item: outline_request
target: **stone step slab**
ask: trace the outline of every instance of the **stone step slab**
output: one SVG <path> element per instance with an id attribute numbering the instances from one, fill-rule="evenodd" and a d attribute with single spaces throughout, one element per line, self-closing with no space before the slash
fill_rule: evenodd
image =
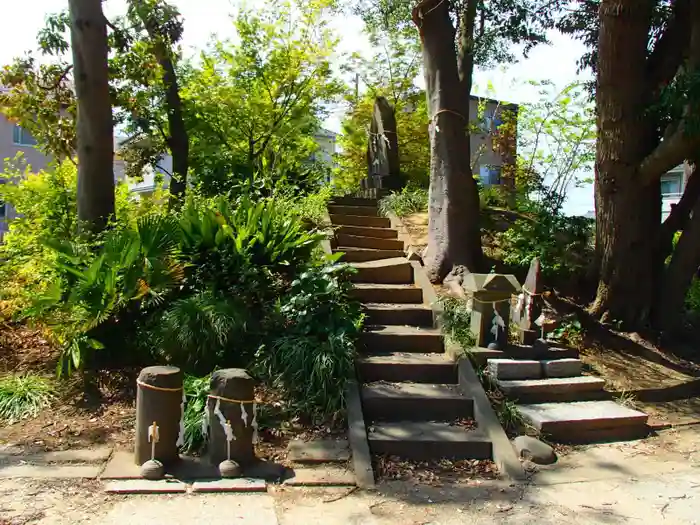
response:
<path id="1" fill-rule="evenodd" d="M 538 379 L 542 377 L 542 366 L 540 361 L 528 360 L 498 359 L 488 359 L 487 366 L 490 376 L 495 379 L 506 380 Z"/>
<path id="2" fill-rule="evenodd" d="M 364 382 L 386 381 L 393 382 L 413 382 L 451 384 L 457 383 L 457 370 L 456 363 L 448 359 L 446 355 L 437 353 L 431 354 L 416 354 L 395 352 L 386 354 L 359 356 L 356 361 L 356 368 L 360 379 Z"/>
<path id="3" fill-rule="evenodd" d="M 318 467 L 314 468 L 294 468 L 292 476 L 282 483 L 287 486 L 308 486 L 312 487 L 333 486 L 356 486 L 356 479 L 354 473 L 350 470 L 344 468 L 334 467 Z"/>
<path id="4" fill-rule="evenodd" d="M 356 283 L 350 292 L 350 296 L 363 303 L 390 303 L 413 304 L 423 304 L 423 293 L 420 287 L 414 284 L 402 285 L 389 284 L 391 285 L 366 283 Z"/>
<path id="5" fill-rule="evenodd" d="M 442 422 L 420 422 L 402 421 L 397 422 L 373 423 L 368 430 L 368 438 L 372 452 L 376 454 L 388 454 L 416 460 L 426 460 L 443 458 L 462 459 L 492 459 L 492 445 L 483 432 L 477 429 L 469 430 Z"/>
<path id="6" fill-rule="evenodd" d="M 337 246 L 341 249 L 344 247 L 354 247 L 376 249 L 399 250 L 404 250 L 404 242 L 396 239 L 386 239 L 362 236 L 343 234 L 336 234 Z"/>
<path id="7" fill-rule="evenodd" d="M 555 378 L 524 380 L 494 380 L 497 386 L 508 398 L 525 403 L 538 403 L 572 401 L 582 401 L 594 399 L 599 399 L 608 395 L 603 388 L 605 383 L 603 379 L 590 376 L 581 376 L 569 378 Z"/>
<path id="8" fill-rule="evenodd" d="M 466 418 L 473 419 L 474 411 L 473 400 L 462 395 L 457 385 L 452 385 L 417 383 L 395 383 L 382 382 L 365 384 L 362 388 L 361 395 L 365 416 L 371 420 L 394 421 L 450 421 Z"/>
<path id="9" fill-rule="evenodd" d="M 365 321 L 367 324 L 378 325 L 407 325 L 425 327 L 433 327 L 433 313 L 431 308 L 427 305 L 420 304 L 420 305 L 393 303 L 364 303 L 364 311 L 367 317 Z"/>
<path id="10" fill-rule="evenodd" d="M 364 215 L 348 215 L 344 214 L 340 215 L 336 214 L 330 214 L 330 220 L 333 225 L 344 225 L 363 226 L 385 228 L 391 227 L 391 223 L 390 219 L 384 217 Z"/>
<path id="11" fill-rule="evenodd" d="M 563 403 L 524 404 L 517 407 L 518 411 L 523 418 L 541 433 L 558 441 L 582 443 L 589 442 L 632 439 L 644 436 L 647 432 L 647 426 L 648 416 L 641 412 L 618 404 L 609 400 L 589 401 Z"/>
<path id="12" fill-rule="evenodd" d="M 156 480 L 134 479 L 123 479 L 125 480 L 111 481 L 107 482 L 104 487 L 105 492 L 113 494 L 162 494 L 183 493 L 187 492 L 187 484 L 176 480 Z"/>
<path id="13" fill-rule="evenodd" d="M 439 353 L 444 352 L 443 336 L 438 329 L 424 329 L 408 326 L 376 326 L 370 325 L 365 327 L 365 331 L 360 334 L 360 342 L 365 351 L 370 353 L 385 352 L 398 352 Z"/>
<path id="14" fill-rule="evenodd" d="M 330 204 L 328 208 L 329 215 L 341 215 L 364 216 L 369 216 L 378 217 L 378 210 L 376 206 L 364 206 L 342 205 Z"/>
<path id="15" fill-rule="evenodd" d="M 267 492 L 267 483 L 263 479 L 240 478 L 223 478 L 223 479 L 195 481 L 192 485 L 192 492 L 197 493 L 227 493 L 231 492 L 240 493 L 263 492 Z"/>
<path id="16" fill-rule="evenodd" d="M 311 463 L 309 464 L 332 462 L 347 462 L 350 458 L 350 451 L 347 439 L 315 439 L 306 441 L 301 439 L 294 439 L 289 442 L 287 459 L 295 463 Z"/>
<path id="17" fill-rule="evenodd" d="M 335 197 L 330 201 L 330 205 L 353 206 L 364 206 L 377 207 L 378 203 L 377 199 L 349 196 L 345 196 L 341 197 Z"/>
<path id="18" fill-rule="evenodd" d="M 343 234 L 368 237 L 390 239 L 398 239 L 398 233 L 396 230 L 389 228 L 385 228 L 361 226 L 349 225 L 341 225 L 336 231 L 337 234 Z"/>
<path id="19" fill-rule="evenodd" d="M 397 257 L 399 258 L 386 259 L 363 262 L 351 263 L 351 266 L 357 271 L 351 277 L 351 282 L 362 283 L 387 284 L 409 284 L 413 283 L 413 269 L 411 265 L 405 257 Z"/>
<path id="20" fill-rule="evenodd" d="M 361 262 L 400 257 L 404 257 L 405 253 L 401 250 L 381 250 L 365 248 L 347 247 L 340 249 L 334 249 L 332 253 L 342 253 L 341 260 L 345 262 Z"/>
<path id="21" fill-rule="evenodd" d="M 544 377 L 555 378 L 574 377 L 582 375 L 583 363 L 578 359 L 569 358 L 565 359 L 553 360 L 542 360 L 542 369 Z"/>

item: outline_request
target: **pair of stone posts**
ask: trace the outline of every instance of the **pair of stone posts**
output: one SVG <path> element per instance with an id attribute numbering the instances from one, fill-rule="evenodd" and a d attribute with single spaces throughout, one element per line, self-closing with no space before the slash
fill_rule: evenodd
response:
<path id="1" fill-rule="evenodd" d="M 183 387 L 183 374 L 179 368 L 171 366 L 153 366 L 142 370 L 137 381 L 135 462 L 142 467 L 142 476 L 151 479 L 161 478 L 165 470 L 180 461 L 179 448 L 184 442 L 184 423 L 185 397 Z M 241 474 L 239 469 L 255 462 L 253 443 L 257 436 L 256 406 L 254 400 L 254 380 L 243 369 L 222 369 L 212 374 L 208 399 L 204 417 L 208 439 L 208 459 L 214 465 L 218 465 L 222 477 L 234 477 Z"/>

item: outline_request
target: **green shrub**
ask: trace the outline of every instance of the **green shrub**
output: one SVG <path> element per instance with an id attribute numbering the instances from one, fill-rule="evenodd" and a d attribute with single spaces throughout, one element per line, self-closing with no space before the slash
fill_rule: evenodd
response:
<path id="1" fill-rule="evenodd" d="M 225 361 L 229 353 L 235 349 L 236 343 L 240 344 L 248 322 L 249 312 L 244 301 L 237 297 L 227 297 L 223 294 L 206 290 L 175 300 L 162 313 L 157 315 L 157 322 L 153 324 L 156 347 L 166 360 L 187 370 L 200 371 L 210 370 Z"/>
<path id="2" fill-rule="evenodd" d="M 51 244 L 70 242 L 76 251 L 81 243 L 77 235 L 77 170 L 75 164 L 67 160 L 62 163 L 36 173 L 11 169 L 2 175 L 12 183 L 0 184 L 0 199 L 13 206 L 19 215 L 10 222 L 9 229 L 0 245 L 0 258 L 3 262 L 0 266 L 0 308 L 7 317 L 12 317 L 30 305 L 32 298 L 47 293 L 49 285 L 55 283 L 61 273 L 57 265 L 58 254 Z M 159 192 L 151 197 L 135 198 L 124 182 L 116 186 L 116 204 L 117 220 L 114 226 L 121 228 L 127 225 L 135 227 L 140 217 L 165 214 L 163 195 Z"/>
<path id="3" fill-rule="evenodd" d="M 203 430 L 204 412 L 207 403 L 207 399 L 210 389 L 210 381 L 211 375 L 207 375 L 203 377 L 197 377 L 186 374 L 184 378 L 183 385 L 186 401 L 184 415 L 184 443 L 182 447 L 183 451 L 189 453 L 201 451 L 205 442 L 205 438 Z"/>
<path id="4" fill-rule="evenodd" d="M 293 282 L 287 294 L 281 298 L 278 308 L 280 337 L 261 347 L 257 353 L 253 366 L 256 374 L 267 379 L 268 383 L 287 395 L 292 412 L 311 416 L 321 420 L 338 417 L 345 405 L 344 392 L 346 383 L 354 373 L 355 342 L 362 325 L 362 316 L 359 306 L 348 299 L 350 284 L 347 278 L 349 266 L 341 264 L 315 266 L 306 270 Z"/>
<path id="5" fill-rule="evenodd" d="M 538 257 L 540 261 L 543 275 L 547 278 L 554 277 L 567 278 L 581 273 L 588 267 L 593 255 L 593 221 L 584 217 L 569 217 L 557 210 L 553 211 L 539 205 L 532 219 L 519 219 L 505 232 L 498 234 L 499 245 L 504 254 L 503 262 L 509 266 L 523 270 L 528 268 L 532 259 Z"/>
<path id="6" fill-rule="evenodd" d="M 0 420 L 7 424 L 12 424 L 23 419 L 36 417 L 42 409 L 47 408 L 55 398 L 55 390 L 53 384 L 48 380 L 39 376 L 26 374 L 24 375 L 11 375 L 0 377 Z"/>
<path id="7" fill-rule="evenodd" d="M 471 318 L 471 312 L 469 311 L 467 301 L 449 296 L 443 296 L 438 299 L 443 311 L 440 315 L 440 320 L 443 333 L 453 342 L 461 347 L 464 351 L 468 351 L 474 347 L 476 343 L 475 337 L 470 328 Z"/>
<path id="8" fill-rule="evenodd" d="M 399 217 L 404 217 L 414 213 L 427 211 L 428 207 L 428 189 L 412 187 L 407 186 L 399 192 L 394 192 L 380 200 L 379 207 L 381 213 L 385 215 L 391 211 Z"/>
<path id="9" fill-rule="evenodd" d="M 184 281 L 184 267 L 176 255 L 180 233 L 174 220 L 168 217 L 146 216 L 139 220 L 135 229 L 127 228 L 112 230 L 106 234 L 102 247 L 91 252 L 78 242 L 52 240 L 47 242 L 57 253 L 59 278 L 55 280 L 45 295 L 39 298 L 27 314 L 40 317 L 54 327 L 54 332 L 64 348 L 58 364 L 59 375 L 83 368 L 93 351 L 104 349 L 105 331 L 112 330 L 122 332 L 124 325 L 119 323 L 121 317 L 137 317 L 160 305 Z"/>

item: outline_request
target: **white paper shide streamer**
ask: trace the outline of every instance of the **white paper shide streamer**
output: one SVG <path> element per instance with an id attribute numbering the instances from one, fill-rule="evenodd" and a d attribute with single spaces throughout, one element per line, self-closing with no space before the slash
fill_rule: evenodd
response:
<path id="1" fill-rule="evenodd" d="M 176 443 L 176 447 L 181 447 L 184 445 L 185 437 L 185 412 L 186 396 L 183 388 L 181 407 L 181 417 L 179 423 L 179 428 L 178 437 Z"/>
<path id="2" fill-rule="evenodd" d="M 253 420 L 251 424 L 251 425 L 253 429 L 253 436 L 252 441 L 254 444 L 258 442 L 258 433 L 257 410 L 257 405 L 254 401 L 253 404 Z"/>
<path id="3" fill-rule="evenodd" d="M 494 336 L 494 342 L 498 342 L 498 338 L 499 330 L 501 329 L 505 330 L 506 325 L 503 319 L 500 315 L 496 307 L 496 303 L 494 301 L 493 306 L 494 313 L 491 332 Z"/>
<path id="4" fill-rule="evenodd" d="M 219 421 L 222 428 L 228 439 L 229 435 L 227 432 L 227 428 L 229 428 L 228 432 L 230 432 L 231 440 L 236 440 L 235 436 L 230 428 L 230 425 L 221 411 L 221 406 L 220 408 L 221 400 L 217 399 L 214 410 L 214 413 Z"/>

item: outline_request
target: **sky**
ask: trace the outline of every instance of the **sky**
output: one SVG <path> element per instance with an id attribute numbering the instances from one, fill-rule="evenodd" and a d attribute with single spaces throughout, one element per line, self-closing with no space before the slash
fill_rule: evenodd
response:
<path id="1" fill-rule="evenodd" d="M 573 81 L 590 78 L 577 75 L 576 59 L 584 52 L 580 43 L 553 31 L 550 37 L 552 45 L 536 47 L 526 59 L 522 59 L 517 63 L 491 70 L 479 70 L 474 74 L 475 94 L 489 96 L 517 103 L 526 103 L 536 100 L 535 89 L 521 85 L 528 80 L 550 80 L 560 88 Z M 183 45 L 188 53 L 194 54 L 209 42 L 214 34 L 224 37 L 232 36 L 233 30 L 230 17 L 236 10 L 234 0 L 171 0 L 179 9 L 184 19 Z M 67 0 L 31 0 L 31 9 L 21 9 L 15 2 L 13 10 L 4 10 L 0 30 L 0 64 L 6 64 L 27 51 L 36 48 L 36 33 L 43 26 L 45 15 L 65 9 Z M 362 34 L 363 25 L 360 18 L 344 15 L 332 21 L 334 28 L 341 39 L 338 53 L 359 51 L 364 54 L 369 53 L 370 47 L 366 37 Z M 593 191 L 591 185 L 571 191 L 564 210 L 570 214 L 584 214 L 593 209 Z M 107 16 L 123 13 L 125 9 L 125 0 L 106 0 L 104 7 Z M 325 125 L 328 129 L 339 131 L 342 112 L 339 108 L 334 110 Z M 248 0 L 248 5 L 255 5 L 258 0 Z M 494 90 L 487 93 L 489 86 Z"/>

